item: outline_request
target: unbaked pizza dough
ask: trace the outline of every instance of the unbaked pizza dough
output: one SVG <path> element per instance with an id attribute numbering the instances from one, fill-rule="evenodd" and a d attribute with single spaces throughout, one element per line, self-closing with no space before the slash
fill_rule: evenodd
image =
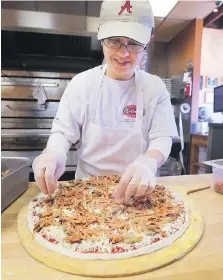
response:
<path id="1" fill-rule="evenodd" d="M 124 206 L 115 205 L 111 195 L 118 177 L 112 176 L 111 178 L 99 177 L 93 179 L 73 181 L 61 183 L 56 193 L 51 197 L 40 194 L 29 203 L 28 208 L 23 209 L 18 219 L 18 229 L 21 240 L 26 249 L 33 257 L 54 268 L 76 274 L 98 276 L 114 276 L 140 273 L 166 265 L 181 257 L 194 247 L 200 238 L 203 230 L 203 220 L 194 209 L 191 203 L 183 192 L 177 194 L 173 191 L 158 185 L 153 196 L 147 198 L 129 206 Z M 147 223 L 147 234 L 139 227 Z M 109 209 L 118 208 L 109 216 Z M 99 260 L 101 260 L 105 269 L 101 270 Z M 120 264 L 124 262 L 129 264 L 128 268 Z M 130 265 L 135 260 L 139 265 Z M 154 216 L 159 217 L 153 223 Z M 112 269 L 116 262 L 116 270 Z M 165 223 L 166 216 L 170 218 Z M 90 265 L 90 270 L 85 268 Z M 45 258 L 47 253 L 49 257 Z M 87 222 L 83 219 L 87 218 Z"/>

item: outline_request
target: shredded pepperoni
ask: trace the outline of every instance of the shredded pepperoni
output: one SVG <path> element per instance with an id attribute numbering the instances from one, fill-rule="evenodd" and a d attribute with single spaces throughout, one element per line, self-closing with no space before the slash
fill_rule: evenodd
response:
<path id="1" fill-rule="evenodd" d="M 41 229 L 51 226 L 61 226 L 66 234 L 65 241 L 71 244 L 76 243 L 80 243 L 85 240 L 100 241 L 101 236 L 107 236 L 111 244 L 117 244 L 113 253 L 123 252 L 124 249 L 117 245 L 121 243 L 133 244 L 142 241 L 141 233 L 149 235 L 161 234 L 164 238 L 168 235 L 161 228 L 166 224 L 175 221 L 181 214 L 184 209 L 183 203 L 176 203 L 174 198 L 171 193 L 163 186 L 157 185 L 155 189 L 151 194 L 132 200 L 130 205 L 126 206 L 116 203 L 113 199 L 112 194 L 120 179 L 119 175 L 110 177 L 102 176 L 97 177 L 92 177 L 86 180 L 73 180 L 63 183 L 59 183 L 58 187 L 54 195 L 38 200 L 35 205 L 33 215 L 37 215 L 35 211 L 36 206 L 43 208 L 42 214 L 38 214 L 39 218 L 39 222 L 34 225 L 34 232 L 41 232 Z M 136 234 L 132 236 L 128 233 L 131 228 Z M 49 242 L 56 243 L 56 239 L 50 239 Z M 158 242 L 161 239 L 157 238 L 152 243 Z"/>

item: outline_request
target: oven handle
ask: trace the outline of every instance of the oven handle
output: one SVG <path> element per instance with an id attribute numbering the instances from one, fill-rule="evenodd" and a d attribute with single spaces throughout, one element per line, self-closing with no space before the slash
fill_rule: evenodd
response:
<path id="1" fill-rule="evenodd" d="M 21 137 L 17 138 L 16 136 L 15 140 L 16 142 L 21 143 L 28 143 L 26 142 L 30 143 L 31 141 L 32 145 L 34 143 L 36 143 L 36 144 L 40 142 L 42 140 L 38 137 L 23 137 L 19 138 Z"/>
<path id="2" fill-rule="evenodd" d="M 11 133 L 2 133 L 1 135 L 2 139 L 4 138 L 8 138 L 10 137 L 15 139 L 22 138 L 29 139 L 33 140 L 31 139 L 36 139 L 38 137 L 38 139 L 49 138 L 50 134 L 50 132 L 48 133 L 42 133 L 38 134 L 38 136 L 37 135 L 36 133 L 29 134 L 25 133 L 21 134 L 22 133 L 17 133 L 13 132 Z"/>
<path id="3" fill-rule="evenodd" d="M 47 108 L 47 104 L 35 104 L 37 105 L 29 104 L 18 104 L 12 105 L 14 106 L 8 104 L 8 105 L 5 106 L 11 110 L 16 111 L 14 110 L 30 111 L 45 111 Z"/>
<path id="4" fill-rule="evenodd" d="M 38 85 L 38 83 L 27 83 L 11 82 L 2 82 L 1 85 L 4 86 L 17 86 L 32 87 L 37 87 Z M 59 84 L 57 83 L 42 83 L 41 85 L 44 87 L 59 87 Z"/>

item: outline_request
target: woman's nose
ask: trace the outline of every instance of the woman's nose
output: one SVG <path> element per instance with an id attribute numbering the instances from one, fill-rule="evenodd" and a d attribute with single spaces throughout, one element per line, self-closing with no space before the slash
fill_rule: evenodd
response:
<path id="1" fill-rule="evenodd" d="M 122 56 L 126 56 L 129 55 L 129 52 L 127 48 L 127 47 L 128 46 L 123 44 L 119 50 L 119 52 Z"/>

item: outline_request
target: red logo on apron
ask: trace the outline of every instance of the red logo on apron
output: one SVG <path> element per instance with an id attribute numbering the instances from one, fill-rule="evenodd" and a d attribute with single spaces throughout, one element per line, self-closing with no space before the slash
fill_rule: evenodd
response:
<path id="1" fill-rule="evenodd" d="M 121 6 L 121 11 L 117 14 L 120 15 L 124 12 L 125 8 L 126 9 L 128 13 L 132 13 L 132 11 L 130 10 L 132 7 L 130 3 L 130 0 L 127 0 L 123 6 Z"/>
<path id="2" fill-rule="evenodd" d="M 136 105 L 128 105 L 130 106 L 126 106 L 123 110 L 123 115 L 124 115 L 131 118 L 136 118 Z M 143 112 L 143 116 L 144 116 L 146 112 L 144 108 Z"/>

